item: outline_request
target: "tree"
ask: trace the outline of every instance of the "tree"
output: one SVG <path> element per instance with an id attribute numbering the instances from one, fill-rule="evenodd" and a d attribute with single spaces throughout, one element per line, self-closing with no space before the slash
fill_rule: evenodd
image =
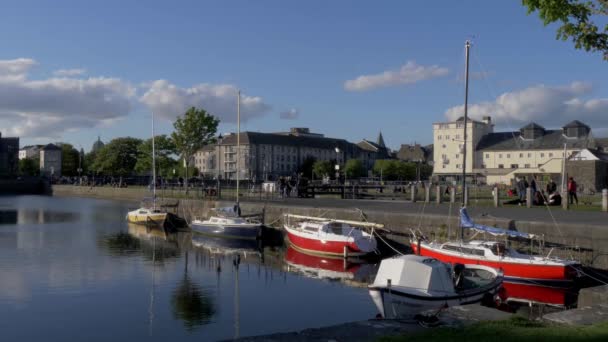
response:
<path id="1" fill-rule="evenodd" d="M 366 172 L 365 168 L 363 165 L 362 161 L 358 159 L 349 159 L 346 163 L 344 167 L 344 171 L 347 178 L 357 178 L 365 176 Z"/>
<path id="2" fill-rule="evenodd" d="M 313 170 L 315 177 L 320 178 L 327 176 L 329 176 L 333 173 L 334 165 L 331 161 L 315 161 L 313 165 Z"/>
<path id="3" fill-rule="evenodd" d="M 193 156 L 196 152 L 206 145 L 215 143 L 215 136 L 219 122 L 219 119 L 208 113 L 203 109 L 199 109 L 192 107 L 182 116 L 178 116 L 173 125 L 175 129 L 171 136 L 176 148 L 179 153 L 181 158 L 186 161 L 186 167 L 189 167 Z M 187 179 L 184 184 L 187 190 Z"/>
<path id="4" fill-rule="evenodd" d="M 599 16 L 604 16 L 608 15 L 608 1 L 604 0 L 522 0 L 523 5 L 528 8 L 528 14 L 537 11 L 545 26 L 546 25 L 556 22 L 562 23 L 557 32 L 557 39 L 566 40 L 570 39 L 574 42 L 575 48 L 593 52 L 602 52 L 604 60 L 608 60 L 608 25 L 605 25 L 602 30 L 593 20 Z M 601 21 L 605 21 L 602 17 Z"/>
<path id="5" fill-rule="evenodd" d="M 40 172 L 39 158 L 27 158 L 19 160 L 19 173 L 20 175 L 29 176 L 38 176 Z"/>
<path id="6" fill-rule="evenodd" d="M 79 175 L 77 171 L 79 166 L 79 152 L 71 144 L 67 143 L 59 143 L 62 151 L 61 170 L 62 175 L 67 176 L 74 176 Z"/>
<path id="7" fill-rule="evenodd" d="M 315 157 L 311 156 L 307 156 L 303 161 L 298 168 L 298 173 L 302 173 L 304 177 L 311 177 L 313 173 L 313 167 L 315 163 L 316 159 Z"/>
<path id="8" fill-rule="evenodd" d="M 140 139 L 128 137 L 114 139 L 100 149 L 96 154 L 91 171 L 107 175 L 118 176 L 124 176 L 131 175 L 137 162 L 138 154 L 137 148 L 141 144 L 142 140 Z"/>
<path id="9" fill-rule="evenodd" d="M 176 160 L 172 157 L 176 152 L 175 145 L 172 139 L 171 139 L 165 135 L 160 135 L 155 137 L 156 171 L 158 175 L 164 175 L 171 174 L 176 165 Z M 134 169 L 137 174 L 152 174 L 152 139 L 150 138 L 139 145 L 137 149 L 138 151 L 138 158 Z M 166 172 L 171 170 L 171 173 Z"/>

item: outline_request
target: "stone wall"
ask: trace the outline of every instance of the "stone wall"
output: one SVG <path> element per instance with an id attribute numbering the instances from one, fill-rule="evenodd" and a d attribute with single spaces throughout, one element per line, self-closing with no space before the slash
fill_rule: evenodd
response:
<path id="1" fill-rule="evenodd" d="M 566 172 L 568 177 L 573 177 L 579 186 L 581 186 L 584 191 L 590 190 L 596 192 L 601 192 L 601 190 L 608 187 L 608 162 L 602 161 L 570 161 L 566 163 Z"/>

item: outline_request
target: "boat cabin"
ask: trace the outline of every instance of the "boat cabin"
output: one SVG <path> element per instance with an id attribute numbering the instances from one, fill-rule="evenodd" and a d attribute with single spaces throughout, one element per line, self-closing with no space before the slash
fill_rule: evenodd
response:
<path id="1" fill-rule="evenodd" d="M 441 249 L 448 251 L 456 252 L 464 254 L 473 256 L 494 257 L 502 257 L 510 255 L 510 251 L 503 242 L 483 241 L 471 241 L 464 244 L 453 242 L 449 242 L 442 245 Z"/>
<path id="2" fill-rule="evenodd" d="M 383 286 L 389 283 L 393 286 L 407 288 L 424 295 L 430 295 L 434 293 L 446 294 L 455 292 L 455 290 L 450 267 L 434 258 L 415 255 L 406 255 L 382 260 L 381 264 L 375 279 L 374 285 L 379 286 Z"/>
<path id="3" fill-rule="evenodd" d="M 222 225 L 247 224 L 248 223 L 245 219 L 238 217 L 229 217 L 211 216 L 205 223 L 211 224 Z"/>
<path id="4" fill-rule="evenodd" d="M 350 226 L 340 222 L 327 221 L 325 222 L 314 222 L 306 221 L 299 224 L 299 230 L 307 233 L 316 234 L 326 233 L 327 234 L 344 235 L 348 235 L 350 230 L 355 229 Z"/>

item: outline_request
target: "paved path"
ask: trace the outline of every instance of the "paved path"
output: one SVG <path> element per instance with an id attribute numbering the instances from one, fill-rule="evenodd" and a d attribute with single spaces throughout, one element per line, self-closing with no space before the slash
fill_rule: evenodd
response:
<path id="1" fill-rule="evenodd" d="M 536 207 L 530 208 L 515 206 L 507 206 L 496 208 L 489 206 L 472 206 L 469 207 L 469 214 L 473 217 L 485 215 L 509 220 L 552 223 L 554 217 L 557 223 L 578 224 L 601 226 L 608 228 L 608 213 L 599 211 L 571 210 L 567 211 L 559 207 Z M 451 215 L 457 215 L 459 204 L 453 204 L 450 210 L 450 203 L 439 204 L 433 203 L 424 204 L 419 202 L 374 200 L 358 200 L 323 198 L 309 199 L 289 198 L 287 199 L 270 201 L 275 205 L 279 203 L 286 206 L 294 206 L 328 208 L 357 208 L 366 211 L 376 211 L 418 214 L 424 210 L 424 214 L 448 216 L 451 209 Z"/>

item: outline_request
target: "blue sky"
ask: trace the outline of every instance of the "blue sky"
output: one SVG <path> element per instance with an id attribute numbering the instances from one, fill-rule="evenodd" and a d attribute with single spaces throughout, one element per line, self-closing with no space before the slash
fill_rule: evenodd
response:
<path id="1" fill-rule="evenodd" d="M 98 134 L 104 141 L 128 135 L 144 138 L 150 136 L 150 113 L 154 110 L 158 134 L 172 131 L 170 120 L 191 104 L 204 105 L 223 120 L 221 132 L 234 131 L 235 108 L 233 91 L 241 88 L 245 101 L 242 129 L 265 132 L 286 130 L 290 127 L 307 127 L 332 137 L 341 137 L 356 142 L 363 138 L 374 139 L 381 130 L 388 145 L 395 148 L 404 143 L 432 143 L 432 123 L 457 115 L 463 99 L 464 40 L 473 39 L 470 100 L 472 115 L 493 115 L 499 129 L 515 129 L 532 120 L 553 128 L 577 118 L 590 124 L 597 135 L 608 135 L 608 102 L 606 94 L 608 66 L 599 55 L 576 50 L 570 42 L 555 41 L 555 26 L 544 27 L 536 15 L 528 15 L 519 1 L 377 1 L 145 1 L 112 1 L 94 2 L 72 1 L 5 1 L 0 16 L 0 60 L 5 61 L 4 77 L 0 62 L 0 130 L 3 135 L 21 135 L 21 144 L 67 141 L 88 150 Z M 349 88 L 345 82 L 364 76 L 358 87 Z M 280 113 L 291 111 L 290 119 L 281 118 Z M 409 61 L 410 67 L 398 72 Z"/>

